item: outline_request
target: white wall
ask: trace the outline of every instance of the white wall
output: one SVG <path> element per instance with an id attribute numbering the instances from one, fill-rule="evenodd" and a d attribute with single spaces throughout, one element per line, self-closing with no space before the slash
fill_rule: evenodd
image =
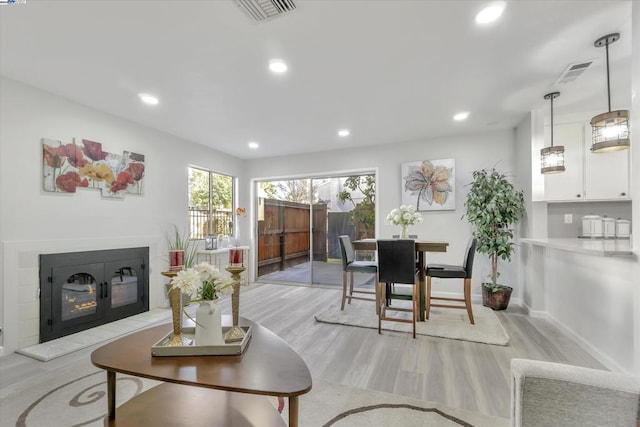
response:
<path id="1" fill-rule="evenodd" d="M 150 307 L 164 304 L 164 281 L 159 273 L 166 268 L 166 232 L 175 224 L 186 229 L 187 215 L 187 165 L 192 164 L 242 178 L 243 161 L 190 142 L 94 110 L 3 77 L 0 81 L 0 238 L 2 242 L 2 266 L 0 288 L 2 294 L 1 315 L 3 331 L 2 354 L 37 342 L 37 313 L 38 253 L 140 246 L 150 246 Z M 42 154 L 41 141 L 43 137 L 69 142 L 75 137 L 101 142 L 105 151 L 119 153 L 125 150 L 145 154 L 145 194 L 141 196 L 128 195 L 118 200 L 101 198 L 99 190 L 79 189 L 76 194 L 49 193 L 42 190 Z"/>
<path id="2" fill-rule="evenodd" d="M 528 175 L 519 177 L 515 161 L 515 134 L 513 130 L 487 132 L 482 134 L 430 139 L 422 141 L 370 147 L 339 150 L 292 156 L 246 161 L 246 179 L 277 178 L 288 176 L 315 176 L 327 173 L 372 170 L 377 171 L 377 236 L 384 238 L 399 233 L 399 227 L 387 224 L 384 220 L 388 212 L 401 204 L 401 163 L 432 159 L 455 158 L 456 210 L 423 212 L 424 223 L 409 228 L 410 234 L 418 234 L 420 238 L 450 242 L 447 254 L 428 253 L 428 262 L 460 264 L 472 230 L 467 221 L 461 218 L 464 212 L 464 203 L 468 189 L 466 185 L 472 181 L 471 172 L 478 169 L 495 167 L 513 174 L 515 179 L 528 179 Z M 474 268 L 473 287 L 474 299 L 480 299 L 480 282 L 490 274 L 490 263 L 485 255 L 478 254 Z M 501 281 L 514 286 L 513 302 L 518 302 L 519 295 L 515 261 L 508 265 L 501 261 L 499 268 L 501 272 Z M 449 284 L 435 284 L 434 292 L 460 292 L 463 285 L 453 286 Z"/>
<path id="3" fill-rule="evenodd" d="M 640 100 L 640 2 L 632 2 L 632 53 L 633 57 L 632 70 L 632 86 L 631 135 L 631 194 L 634 201 L 632 208 L 632 223 L 634 227 L 633 234 L 633 245 L 636 255 L 634 277 L 636 278 L 633 295 L 634 307 L 634 314 L 633 323 L 634 327 L 635 371 L 640 376 L 640 287 L 637 279 L 640 275 L 640 260 L 638 256 L 640 248 L 640 149 L 638 145 L 640 141 Z"/>
<path id="4" fill-rule="evenodd" d="M 546 212 L 546 210 L 540 210 L 540 204 L 533 202 L 534 194 L 537 190 L 536 175 L 539 175 L 539 156 L 531 149 L 533 139 L 532 132 L 535 128 L 536 116 L 532 113 L 525 117 L 518 125 L 516 129 L 516 150 L 518 177 L 518 185 L 524 190 L 526 214 L 519 224 L 519 237 L 527 237 L 536 236 L 541 226 L 541 222 L 546 226 L 544 219 L 546 215 L 539 215 L 535 212 Z M 532 286 L 533 283 L 539 283 L 541 279 L 537 276 L 539 269 L 527 268 L 536 258 L 532 253 L 538 249 L 524 244 L 520 246 L 519 241 L 515 259 L 520 267 L 518 280 L 521 300 L 524 306 L 531 311 L 544 307 L 542 302 L 544 298 L 544 288 L 539 286 Z"/>

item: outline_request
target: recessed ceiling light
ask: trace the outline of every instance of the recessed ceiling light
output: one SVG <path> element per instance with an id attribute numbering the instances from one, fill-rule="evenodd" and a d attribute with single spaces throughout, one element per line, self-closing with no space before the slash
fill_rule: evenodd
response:
<path id="1" fill-rule="evenodd" d="M 151 105 L 157 105 L 159 102 L 158 98 L 152 95 L 144 93 L 142 93 L 138 95 L 141 100 L 145 103 Z"/>
<path id="2" fill-rule="evenodd" d="M 469 112 L 459 112 L 453 116 L 453 119 L 456 121 L 462 121 L 467 119 L 469 115 Z"/>
<path id="3" fill-rule="evenodd" d="M 287 66 L 285 62 L 279 59 L 274 59 L 270 61 L 269 66 L 270 70 L 275 73 L 282 73 L 286 72 L 288 67 Z"/>
<path id="4" fill-rule="evenodd" d="M 351 132 L 347 129 L 342 129 L 338 131 L 338 135 L 341 137 L 345 137 L 349 135 L 350 133 Z"/>
<path id="5" fill-rule="evenodd" d="M 257 142 L 253 142 L 253 141 L 248 143 L 249 148 L 254 149 L 255 149 L 259 148 L 259 144 Z"/>
<path id="6" fill-rule="evenodd" d="M 477 23 L 482 24 L 486 24 L 494 21 L 498 19 L 502 14 L 506 6 L 506 1 L 494 1 L 484 8 L 476 15 L 475 19 Z"/>

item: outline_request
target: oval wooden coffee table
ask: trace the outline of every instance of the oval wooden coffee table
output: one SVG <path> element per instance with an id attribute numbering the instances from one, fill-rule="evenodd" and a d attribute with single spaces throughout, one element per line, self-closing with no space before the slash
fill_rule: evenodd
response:
<path id="1" fill-rule="evenodd" d="M 252 325 L 252 336 L 242 355 L 220 356 L 195 356 L 155 357 L 151 355 L 151 346 L 172 330 L 171 324 L 149 328 L 118 339 L 99 348 L 92 353 L 91 360 L 94 365 L 107 371 L 108 415 L 105 419 L 105 425 L 142 425 L 237 426 L 287 426 L 282 418 L 268 400 L 258 395 L 287 397 L 289 401 L 289 426 L 298 426 L 298 397 L 311 390 L 312 382 L 309 370 L 302 358 L 286 343 L 272 332 L 256 323 L 241 317 L 240 326 Z M 166 382 L 131 399 L 120 406 L 116 417 L 116 372 Z M 231 316 L 223 316 L 223 325 L 231 325 Z"/>

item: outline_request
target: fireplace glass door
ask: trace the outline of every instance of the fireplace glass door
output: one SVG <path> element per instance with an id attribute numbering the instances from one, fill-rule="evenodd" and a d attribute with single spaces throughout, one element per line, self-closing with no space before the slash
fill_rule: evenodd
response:
<path id="1" fill-rule="evenodd" d="M 137 279 L 134 268 L 128 267 L 118 269 L 111 278 L 111 307 L 114 308 L 136 303 L 138 299 Z"/>
<path id="2" fill-rule="evenodd" d="M 41 255 L 40 341 L 43 342 L 116 320 L 147 311 L 149 306 L 148 295 L 148 248 L 125 249 L 63 254 Z"/>
<path id="3" fill-rule="evenodd" d="M 138 274 L 140 274 L 138 270 L 142 260 L 128 260 L 124 261 L 112 262 L 105 265 L 106 274 L 105 291 L 109 290 L 109 293 L 104 296 L 108 301 L 110 310 L 117 312 L 121 310 L 125 310 L 129 307 L 140 304 L 142 291 L 142 281 Z"/>
<path id="4" fill-rule="evenodd" d="M 74 318 L 94 314 L 97 312 L 97 302 L 96 295 L 97 283 L 94 277 L 88 274 L 80 273 L 70 277 L 62 287 L 62 302 L 61 317 L 63 321 L 68 321 Z"/>
<path id="5" fill-rule="evenodd" d="M 96 278 L 102 276 L 103 264 L 88 264 L 81 267 L 75 266 L 60 267 L 53 270 L 53 278 L 61 281 L 58 284 L 61 290 L 53 302 L 53 307 L 54 311 L 60 313 L 60 319 L 67 327 L 77 325 L 97 319 L 102 316 L 102 307 L 98 305 L 99 294 L 102 290 L 101 284 Z"/>

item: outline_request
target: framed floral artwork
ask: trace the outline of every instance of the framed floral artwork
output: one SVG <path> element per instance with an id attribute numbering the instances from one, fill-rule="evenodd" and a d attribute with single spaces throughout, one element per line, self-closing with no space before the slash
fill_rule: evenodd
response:
<path id="1" fill-rule="evenodd" d="M 52 192 L 75 193 L 77 188 L 90 188 L 99 189 L 104 197 L 115 198 L 122 198 L 126 194 L 143 195 L 143 181 L 145 170 L 144 155 L 125 151 L 121 155 L 103 151 L 101 143 L 83 139 L 80 144 L 72 143 L 65 143 L 55 140 L 42 138 L 43 158 L 43 190 Z"/>
<path id="2" fill-rule="evenodd" d="M 411 205 L 415 206 L 417 211 L 448 210 L 455 210 L 455 159 L 439 159 L 437 160 L 428 160 L 413 162 L 403 163 L 401 168 L 402 174 L 402 187 L 401 191 L 402 197 L 402 204 L 407 206 Z"/>

